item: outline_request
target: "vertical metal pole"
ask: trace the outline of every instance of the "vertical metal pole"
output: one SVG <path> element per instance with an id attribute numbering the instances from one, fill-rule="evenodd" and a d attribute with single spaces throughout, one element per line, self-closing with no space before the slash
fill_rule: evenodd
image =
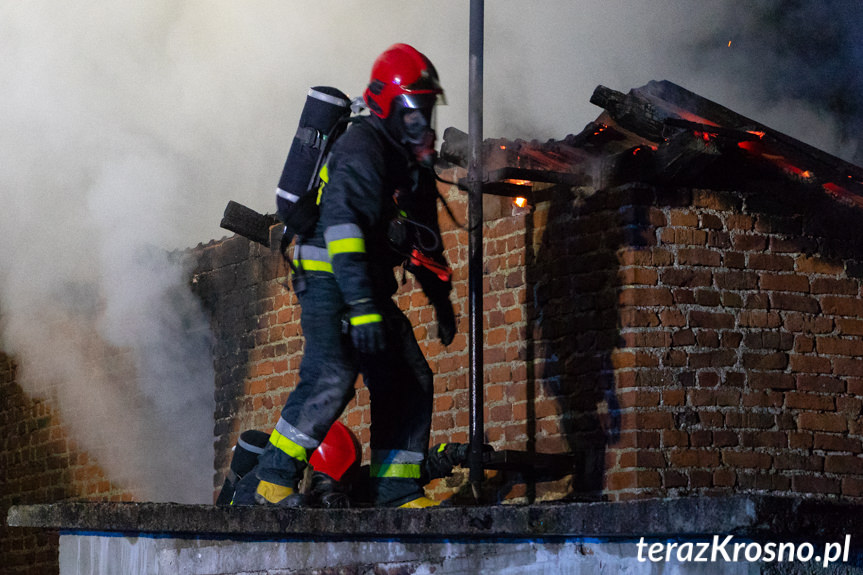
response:
<path id="1" fill-rule="evenodd" d="M 483 131 L 483 55 L 484 33 L 484 0 L 470 0 L 469 118 L 469 158 L 468 173 L 469 195 L 468 209 L 469 217 L 469 374 L 470 420 L 469 480 L 475 498 L 479 499 L 480 489 L 484 476 L 482 460 L 482 448 L 484 440 L 483 351 L 484 344 L 483 321 L 483 275 L 482 184 L 484 167 L 482 153 Z"/>

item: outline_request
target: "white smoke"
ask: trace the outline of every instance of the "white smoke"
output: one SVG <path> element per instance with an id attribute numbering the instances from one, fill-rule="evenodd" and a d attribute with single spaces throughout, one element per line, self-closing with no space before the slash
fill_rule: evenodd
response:
<path id="1" fill-rule="evenodd" d="M 187 288 L 188 274 L 181 259 L 163 250 L 189 247 L 226 234 L 217 226 L 227 201 L 236 200 L 263 213 L 274 211 L 273 191 L 309 85 L 334 85 L 354 96 L 361 94 L 373 59 L 392 42 L 410 42 L 435 61 L 450 104 L 439 111 L 439 126 L 467 129 L 469 0 L 341 0 L 337 2 L 202 0 L 102 1 L 0 0 L 0 158 L 0 223 L 5 237 L 0 249 L 0 344 L 19 361 L 24 388 L 31 394 L 51 392 L 82 448 L 93 452 L 115 480 L 135 482 L 144 498 L 209 502 L 212 485 L 213 376 L 204 315 Z M 755 30 L 738 3 L 659 0 L 638 3 L 622 0 L 497 0 L 485 3 L 485 137 L 550 139 L 576 133 L 601 112 L 588 101 L 598 83 L 624 92 L 654 79 L 667 79 L 798 138 L 820 132 L 816 144 L 835 153 L 853 154 L 857 148 L 840 121 L 797 90 L 784 93 L 753 89 L 762 54 L 775 52 L 773 45 L 745 41 Z M 780 1 L 757 3 L 773 9 Z"/>

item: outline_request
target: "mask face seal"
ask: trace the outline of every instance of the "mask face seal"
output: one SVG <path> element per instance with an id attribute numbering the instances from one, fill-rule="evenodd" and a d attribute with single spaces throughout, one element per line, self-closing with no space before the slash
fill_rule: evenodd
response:
<path id="1" fill-rule="evenodd" d="M 402 112 L 401 119 L 405 143 L 418 144 L 422 142 L 430 128 L 430 118 L 427 117 L 426 111 L 419 109 L 407 109 Z M 427 116 L 431 116 L 430 111 Z"/>

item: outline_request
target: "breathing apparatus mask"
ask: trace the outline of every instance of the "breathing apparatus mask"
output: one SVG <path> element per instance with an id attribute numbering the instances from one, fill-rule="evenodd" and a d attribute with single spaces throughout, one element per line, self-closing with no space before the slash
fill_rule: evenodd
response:
<path id="1" fill-rule="evenodd" d="M 436 139 L 436 134 L 433 128 L 435 104 L 442 98 L 440 94 L 402 94 L 393 99 L 391 112 L 387 118 L 388 130 L 400 143 L 410 149 L 419 164 L 428 168 L 433 167 L 436 157 L 435 145 Z"/>

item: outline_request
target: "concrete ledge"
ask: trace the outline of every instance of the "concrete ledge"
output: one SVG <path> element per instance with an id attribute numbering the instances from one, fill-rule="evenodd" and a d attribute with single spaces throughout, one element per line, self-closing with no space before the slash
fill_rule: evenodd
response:
<path id="1" fill-rule="evenodd" d="M 195 537 L 208 536 L 254 539 L 334 539 L 338 540 L 391 539 L 500 539 L 609 538 L 616 539 L 685 537 L 694 538 L 725 534 L 751 538 L 804 538 L 810 541 L 838 539 L 849 533 L 857 542 L 863 534 L 863 522 L 859 521 L 862 506 L 801 499 L 739 495 L 741 496 L 642 500 L 616 503 L 607 502 L 436 508 L 419 510 L 375 509 L 322 510 L 145 503 L 64 502 L 52 504 L 12 506 L 8 512 L 7 523 L 13 527 L 38 527 L 73 532 L 164 534 Z"/>

